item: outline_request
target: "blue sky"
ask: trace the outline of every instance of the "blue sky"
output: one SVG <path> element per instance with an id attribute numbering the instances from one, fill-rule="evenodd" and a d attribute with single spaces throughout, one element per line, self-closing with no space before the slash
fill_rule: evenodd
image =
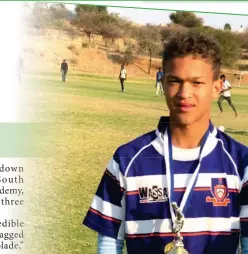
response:
<path id="1" fill-rule="evenodd" d="M 114 12 L 126 17 L 130 20 L 140 24 L 152 23 L 153 24 L 165 24 L 170 22 L 169 15 L 172 11 L 158 10 L 149 10 L 130 8 L 108 7 L 109 12 Z M 248 16 L 220 14 L 215 14 L 195 13 L 200 17 L 204 18 L 204 24 L 217 28 L 223 28 L 225 23 L 230 23 L 233 31 L 237 31 L 242 24 L 244 27 L 248 27 Z M 66 5 L 71 9 L 73 8 L 73 5 Z"/>

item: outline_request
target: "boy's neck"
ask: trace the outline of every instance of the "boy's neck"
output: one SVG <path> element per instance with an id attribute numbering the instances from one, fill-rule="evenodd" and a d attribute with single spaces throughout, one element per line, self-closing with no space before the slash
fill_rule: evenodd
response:
<path id="1" fill-rule="evenodd" d="M 200 146 L 203 137 L 209 127 L 209 117 L 206 121 L 206 119 L 202 119 L 202 120 L 192 124 L 188 125 L 183 125 L 179 123 L 175 123 L 175 121 L 170 121 L 170 128 L 172 136 L 172 145 L 179 148 L 186 149 L 190 149 L 195 148 Z"/>

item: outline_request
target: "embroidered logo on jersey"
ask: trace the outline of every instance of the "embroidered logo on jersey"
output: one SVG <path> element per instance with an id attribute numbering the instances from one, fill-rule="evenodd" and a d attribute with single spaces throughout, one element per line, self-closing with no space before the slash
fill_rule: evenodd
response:
<path id="1" fill-rule="evenodd" d="M 138 189 L 139 193 L 140 201 L 140 203 L 145 203 L 160 202 L 164 202 L 168 200 L 168 198 L 167 189 L 165 188 L 157 187 L 159 186 L 155 185 L 150 188 L 148 187 L 143 187 Z"/>
<path id="2" fill-rule="evenodd" d="M 230 203 L 230 199 L 228 198 L 227 198 L 229 194 L 228 191 L 226 178 L 212 178 L 211 181 L 211 192 L 213 196 L 213 197 L 208 196 L 207 198 L 206 196 L 206 202 L 212 202 L 213 204 L 213 206 L 222 206 L 222 207 L 226 206 Z"/>

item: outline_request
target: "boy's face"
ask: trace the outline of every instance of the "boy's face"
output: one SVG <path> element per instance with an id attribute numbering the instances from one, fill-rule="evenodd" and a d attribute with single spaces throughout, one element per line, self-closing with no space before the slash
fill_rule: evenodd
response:
<path id="1" fill-rule="evenodd" d="M 210 116 L 212 100 L 218 97 L 221 90 L 221 86 L 219 82 L 213 80 L 213 74 L 212 65 L 200 58 L 196 59 L 190 56 L 179 58 L 175 58 L 167 62 L 165 67 L 166 69 L 165 79 L 163 83 L 167 104 L 170 111 L 170 115 L 173 119 L 175 121 L 184 125 L 192 124 L 203 119 L 208 121 Z"/>

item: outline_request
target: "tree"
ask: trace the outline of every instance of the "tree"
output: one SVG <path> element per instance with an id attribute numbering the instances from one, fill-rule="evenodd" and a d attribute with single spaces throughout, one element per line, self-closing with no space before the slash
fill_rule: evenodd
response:
<path id="1" fill-rule="evenodd" d="M 214 35 L 215 37 L 219 42 L 221 46 L 221 53 L 222 61 L 223 65 L 227 67 L 231 67 L 236 64 L 237 60 L 240 58 L 241 52 L 241 46 L 239 42 L 237 37 L 232 33 L 228 31 L 218 30 L 216 30 Z"/>
<path id="2" fill-rule="evenodd" d="M 67 17 L 68 11 L 65 6 L 64 4 L 52 4 L 49 9 L 51 18 L 56 19 L 54 20 L 58 20 L 63 19 Z"/>
<path id="3" fill-rule="evenodd" d="M 152 60 L 152 56 L 158 53 L 161 47 L 161 40 L 160 31 L 160 27 L 154 26 L 149 26 L 151 25 L 148 26 L 140 27 L 138 37 L 137 35 L 137 39 L 139 47 L 139 52 L 143 52 L 148 53 L 149 57 L 148 74 L 150 74 Z"/>
<path id="4" fill-rule="evenodd" d="M 100 6 L 98 6 L 78 5 L 75 10 L 76 10 L 76 18 L 70 23 L 76 26 L 78 28 L 88 36 L 89 41 L 90 43 L 92 37 L 94 43 L 94 34 L 98 34 L 102 35 L 104 40 L 106 41 L 110 41 L 113 43 L 115 39 L 119 37 L 122 31 L 118 31 L 118 27 L 120 23 L 120 19 L 118 15 L 119 14 L 108 14 L 106 7 Z"/>
<path id="5" fill-rule="evenodd" d="M 98 34 L 100 34 L 106 42 L 110 42 L 109 41 L 113 44 L 116 39 L 122 37 L 122 26 L 121 28 L 122 21 L 118 14 L 112 13 L 111 14 L 99 13 L 97 20 L 98 28 Z"/>
<path id="6" fill-rule="evenodd" d="M 92 11 L 90 12 L 81 12 L 81 13 L 77 15 L 75 19 L 71 21 L 71 24 L 77 27 L 79 30 L 87 35 L 90 44 L 91 40 L 91 37 L 93 37 L 93 42 L 94 40 L 94 39 L 93 35 L 97 33 L 98 26 L 97 23 L 98 13 Z"/>
<path id="7" fill-rule="evenodd" d="M 51 4 L 49 7 L 50 25 L 55 28 L 59 30 L 61 35 L 61 31 L 65 28 L 65 24 L 64 20 L 66 19 L 68 15 L 68 11 L 65 6 L 64 4 Z"/>
<path id="8" fill-rule="evenodd" d="M 189 12 L 179 11 L 174 12 L 176 13 L 171 13 L 169 16 L 170 19 L 173 23 L 177 24 L 182 25 L 189 28 L 202 26 L 203 24 L 203 19 L 199 17 L 196 16 L 195 13 Z"/>
<path id="9" fill-rule="evenodd" d="M 84 5 L 78 4 L 80 5 L 76 5 L 75 9 L 76 15 L 80 15 L 80 13 L 84 12 L 88 12 L 103 13 L 107 14 L 108 13 L 107 11 L 107 7 L 103 6 L 86 5 Z"/>
<path id="10" fill-rule="evenodd" d="M 231 25 L 229 23 L 225 23 L 224 28 L 224 30 L 229 31 L 231 31 Z"/>
<path id="11" fill-rule="evenodd" d="M 136 52 L 137 54 L 137 49 L 135 44 L 131 43 L 130 41 L 126 41 L 125 46 L 126 44 L 126 50 L 125 48 L 123 63 L 128 65 L 129 64 L 133 62 L 135 58 Z"/>
<path id="12" fill-rule="evenodd" d="M 118 25 L 123 34 L 127 36 L 128 37 L 132 37 L 130 36 L 132 32 L 131 33 L 132 27 L 132 22 L 127 19 L 128 18 L 123 17 L 119 17 L 120 21 Z"/>
<path id="13" fill-rule="evenodd" d="M 248 31 L 247 29 L 243 32 L 245 33 L 239 33 L 236 35 L 239 40 L 240 43 L 242 48 L 246 50 L 248 50 Z"/>
<path id="14" fill-rule="evenodd" d="M 104 41 L 108 44 L 108 42 L 111 42 L 112 45 L 114 43 L 116 39 L 120 38 L 122 35 L 121 31 L 119 29 L 115 24 L 107 23 L 102 23 L 104 24 L 99 24 L 99 30 L 98 28 L 99 33 L 102 37 Z"/>
<path id="15" fill-rule="evenodd" d="M 48 24 L 50 21 L 50 14 L 49 7 L 47 3 L 37 2 L 36 2 L 33 7 L 33 8 L 30 20 L 30 24 L 31 24 L 35 27 L 39 29 L 41 28 L 45 28 Z"/>
<path id="16" fill-rule="evenodd" d="M 68 26 L 64 28 L 64 30 L 69 37 L 70 35 L 71 40 L 73 41 L 78 34 L 78 33 L 75 28 L 71 26 Z"/>
<path id="17" fill-rule="evenodd" d="M 227 67 L 234 67 L 240 57 L 241 53 L 241 45 L 238 36 L 234 33 L 220 29 L 216 29 L 210 28 L 207 29 L 203 27 L 199 28 L 193 28 L 200 32 L 206 33 L 207 34 L 215 38 L 219 43 L 221 48 L 221 52 L 222 66 Z"/>
<path id="18" fill-rule="evenodd" d="M 48 28 L 50 27 L 60 29 L 64 28 L 64 20 L 68 15 L 68 11 L 64 5 L 65 4 L 51 4 L 39 2 L 38 2 L 34 4 L 35 5 L 31 8 L 31 10 L 26 18 L 28 17 L 29 18 L 29 22 L 28 23 L 34 27 L 39 28 L 37 29 L 44 28 Z"/>

